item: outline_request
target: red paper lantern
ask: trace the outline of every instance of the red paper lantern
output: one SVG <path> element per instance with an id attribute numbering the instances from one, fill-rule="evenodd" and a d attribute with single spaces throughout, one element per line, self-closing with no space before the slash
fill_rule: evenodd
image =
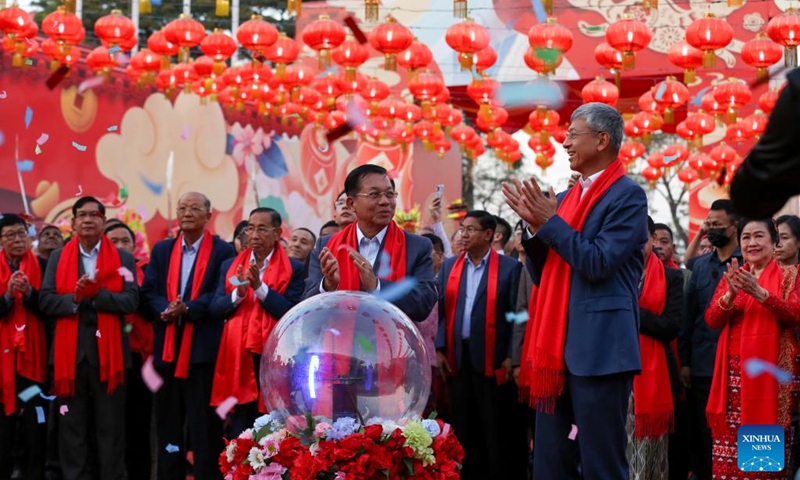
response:
<path id="1" fill-rule="evenodd" d="M 80 19 L 73 13 L 66 12 L 63 7 L 59 7 L 56 11 L 52 12 L 46 16 L 42 22 L 42 31 L 51 38 L 58 44 L 75 44 L 69 41 L 78 37 L 83 27 Z M 16 16 L 16 10 L 11 9 L 18 8 L 12 6 L 5 11 L 12 10 L 18 20 L 20 17 Z M 15 23 L 21 30 L 24 25 L 17 20 Z M 13 34 L 13 31 L 6 31 L 7 34 Z M 24 18 L 28 19 L 27 12 Z"/>
<path id="2" fill-rule="evenodd" d="M 331 57 L 334 62 L 341 66 L 345 67 L 345 77 L 350 80 L 354 80 L 357 68 L 369 59 L 369 52 L 366 47 L 359 43 L 351 36 L 346 36 L 345 41 L 336 48 L 331 51 Z"/>
<path id="3" fill-rule="evenodd" d="M 635 68 L 635 52 L 646 48 L 649 44 L 652 38 L 652 34 L 649 28 L 644 22 L 632 18 L 629 14 L 625 14 L 622 19 L 610 25 L 606 32 L 606 40 L 609 45 L 623 53 L 623 69 L 628 70 Z"/>
<path id="4" fill-rule="evenodd" d="M 749 133 L 751 135 L 757 139 L 765 132 L 769 119 L 769 117 L 760 110 L 755 110 L 754 113 L 744 118 L 742 122 Z"/>
<path id="5" fill-rule="evenodd" d="M 238 28 L 236 32 L 236 37 L 239 43 L 252 54 L 253 58 L 258 61 L 261 56 L 269 59 L 268 49 L 278 41 L 279 35 L 277 30 L 273 25 L 266 21 L 259 15 L 253 14 L 250 19 L 242 23 Z M 300 47 L 296 47 L 298 54 Z M 295 55 L 290 61 L 294 61 Z M 282 69 L 278 68 L 283 74 Z"/>
<path id="6" fill-rule="evenodd" d="M 678 178 L 680 181 L 688 186 L 699 179 L 699 175 L 694 169 L 690 168 L 683 168 L 678 173 Z"/>
<path id="7" fill-rule="evenodd" d="M 298 57 L 300 50 L 299 44 L 291 38 L 287 37 L 285 33 L 281 32 L 273 44 L 263 50 L 263 56 L 274 64 L 276 68 L 276 76 L 279 80 L 284 78 L 287 64 L 291 63 Z M 238 34 L 242 27 L 236 34 L 238 39 Z"/>
<path id="8" fill-rule="evenodd" d="M 535 64 L 538 60 L 547 67 L 544 71 L 529 67 L 541 73 L 549 73 L 555 70 L 562 60 L 562 55 L 572 47 L 573 41 L 573 36 L 571 31 L 562 25 L 559 24 L 555 18 L 549 17 L 545 23 L 537 23 L 530 28 L 528 34 L 528 38 L 531 48 L 528 53 L 531 57 L 529 61 Z"/>
<path id="9" fill-rule="evenodd" d="M 364 99 L 374 104 L 377 111 L 377 104 L 388 97 L 390 93 L 390 89 L 387 84 L 371 76 L 367 81 L 361 91 L 361 93 Z"/>
<path id="10" fill-rule="evenodd" d="M 779 96 L 779 91 L 776 89 L 771 89 L 764 93 L 759 97 L 758 101 L 760 109 L 766 114 L 770 114 L 774 108 Z"/>
<path id="11" fill-rule="evenodd" d="M 581 95 L 584 103 L 597 102 L 603 103 L 613 107 L 615 106 L 619 98 L 619 89 L 613 84 L 600 77 L 596 77 L 594 80 L 586 84 L 581 91 Z"/>
<path id="12" fill-rule="evenodd" d="M 783 14 L 773 17 L 767 25 L 766 30 L 767 35 L 775 42 L 784 47 L 784 58 L 786 67 L 797 67 L 797 45 L 800 44 L 800 16 L 794 8 L 789 8 Z"/>
<path id="13" fill-rule="evenodd" d="M 432 53 L 428 46 L 414 38 L 412 44 L 397 57 L 397 61 L 398 65 L 413 72 L 419 69 L 428 67 L 433 59 Z"/>
<path id="14" fill-rule="evenodd" d="M 377 26 L 369 33 L 369 41 L 372 47 L 385 55 L 385 69 L 389 71 L 395 71 L 397 64 L 397 55 L 411 46 L 414 38 L 409 29 L 399 23 L 390 14 L 384 23 Z"/>
<path id="15" fill-rule="evenodd" d="M 651 88 L 654 100 L 664 110 L 664 119 L 665 123 L 670 124 L 674 123 L 674 109 L 681 107 L 689 100 L 689 92 L 687 87 L 678 81 L 672 76 L 668 76 L 665 80 Z"/>
<path id="16" fill-rule="evenodd" d="M 620 87 L 620 72 L 622 68 L 623 60 L 623 53 L 610 45 L 606 42 L 602 42 L 596 46 L 594 51 L 595 59 L 601 66 L 610 70 L 615 75 L 615 83 L 618 88 Z"/>
<path id="17" fill-rule="evenodd" d="M 110 75 L 110 70 L 116 66 L 116 61 L 111 56 L 108 49 L 102 46 L 99 46 L 92 50 L 87 56 L 86 60 L 88 65 L 91 70 L 98 74 Z"/>
<path id="18" fill-rule="evenodd" d="M 689 151 L 687 147 L 681 144 L 673 144 L 664 149 L 663 153 L 663 157 L 665 166 L 670 167 L 681 163 L 687 159 L 689 155 Z"/>
<path id="19" fill-rule="evenodd" d="M 638 105 L 640 110 L 646 112 L 651 112 L 662 113 L 663 110 L 660 104 L 654 100 L 653 96 L 652 89 L 647 91 L 641 95 L 638 101 Z"/>
<path id="20" fill-rule="evenodd" d="M 529 48 L 526 52 L 523 58 L 527 66 L 531 69 L 541 74 L 545 74 L 546 75 L 554 72 L 563 62 L 563 55 L 557 55 L 554 60 L 550 58 L 543 58 L 539 56 L 533 48 Z"/>
<path id="21" fill-rule="evenodd" d="M 690 143 L 689 147 L 693 147 L 693 143 L 696 135 L 686 124 L 686 119 L 676 125 L 676 134 L 685 140 Z"/>
<path id="22" fill-rule="evenodd" d="M 484 77 L 482 78 L 476 78 L 468 85 L 466 90 L 469 97 L 479 105 L 487 105 L 493 101 L 500 86 L 499 82 L 489 77 Z"/>
<path id="23" fill-rule="evenodd" d="M 739 158 L 739 156 L 735 149 L 731 147 L 724 142 L 721 142 L 713 148 L 709 153 L 709 157 L 711 158 L 719 164 L 724 165 L 737 161 Z"/>
<path id="24" fill-rule="evenodd" d="M 213 73 L 220 76 L 226 67 L 225 62 L 236 52 L 237 46 L 235 41 L 229 36 L 224 33 L 219 29 L 214 29 L 214 32 L 203 39 L 200 45 L 201 51 L 207 56 L 211 58 L 213 62 Z"/>
<path id="25" fill-rule="evenodd" d="M 724 105 L 717 101 L 714 94 L 714 89 L 702 95 L 701 104 L 702 109 L 711 114 L 716 118 L 721 120 L 722 116 L 727 110 L 727 106 Z"/>
<path id="26" fill-rule="evenodd" d="M 436 121 L 444 127 L 451 127 L 461 123 L 463 119 L 463 114 L 457 109 L 453 108 L 446 104 L 439 104 L 436 109 Z"/>
<path id="27" fill-rule="evenodd" d="M 626 137 L 633 138 L 639 138 L 643 136 L 644 132 L 634 123 L 632 119 L 624 122 L 624 133 Z"/>
<path id="28" fill-rule="evenodd" d="M 409 82 L 408 87 L 412 95 L 418 100 L 422 102 L 430 102 L 432 98 L 441 92 L 444 87 L 444 82 L 441 76 L 428 71 L 422 71 Z"/>
<path id="29" fill-rule="evenodd" d="M 712 68 L 716 63 L 716 56 L 715 51 L 725 47 L 730 43 L 733 37 L 733 28 L 725 21 L 715 17 L 712 12 L 707 11 L 702 18 L 693 21 L 687 28 L 685 33 L 687 43 L 703 52 L 703 64 L 704 68 Z"/>
<path id="30" fill-rule="evenodd" d="M 646 151 L 646 147 L 641 143 L 633 141 L 628 141 L 621 144 L 619 155 L 628 159 L 633 160 L 642 156 Z"/>
<path id="31" fill-rule="evenodd" d="M 725 140 L 731 143 L 742 143 L 750 140 L 751 134 L 743 122 L 737 122 L 727 126 L 726 129 Z"/>
<path id="32" fill-rule="evenodd" d="M 121 10 L 113 10 L 110 14 L 99 18 L 94 25 L 94 30 L 98 38 L 109 45 L 109 48 L 117 47 L 135 35 L 135 28 L 132 20 L 122 15 Z"/>
<path id="33" fill-rule="evenodd" d="M 684 69 L 684 83 L 688 84 L 693 83 L 696 79 L 696 75 L 695 70 L 703 65 L 703 52 L 684 41 L 674 42 L 668 51 L 667 55 L 670 62 L 675 65 Z"/>
<path id="34" fill-rule="evenodd" d="M 161 68 L 165 69 L 169 68 L 171 62 L 170 57 L 178 54 L 179 49 L 177 45 L 170 42 L 166 39 L 166 36 L 162 28 L 162 30 L 155 32 L 148 38 L 147 45 L 149 49 L 161 56 Z"/>
<path id="35" fill-rule="evenodd" d="M 461 124 L 452 128 L 450 132 L 451 138 L 462 146 L 462 147 L 474 139 L 477 135 L 473 128 L 463 124 Z"/>
<path id="36" fill-rule="evenodd" d="M 665 156 L 661 153 L 656 152 L 651 154 L 647 157 L 646 161 L 648 165 L 654 168 L 660 169 L 665 167 L 664 157 Z"/>
<path id="37" fill-rule="evenodd" d="M 639 130 L 644 138 L 645 144 L 649 144 L 651 134 L 661 129 L 664 122 L 663 118 L 659 113 L 653 112 L 639 112 L 632 119 L 633 123 Z"/>
<path id="38" fill-rule="evenodd" d="M 750 101 L 752 94 L 747 84 L 735 78 L 731 78 L 717 86 L 714 91 L 714 97 L 721 105 L 727 109 L 728 115 L 728 123 L 734 123 L 737 118 L 737 109 L 745 105 Z"/>
<path id="39" fill-rule="evenodd" d="M 490 46 L 487 47 L 473 54 L 472 64 L 475 66 L 477 73 L 482 74 L 486 70 L 492 67 L 496 62 L 498 58 L 498 53 Z"/>
<path id="40" fill-rule="evenodd" d="M 757 81 L 765 81 L 768 77 L 768 67 L 778 62 L 781 58 L 783 53 L 779 45 L 766 37 L 763 33 L 759 32 L 755 38 L 748 41 L 743 45 L 741 53 L 742 60 L 749 65 L 757 68 Z"/>
<path id="41" fill-rule="evenodd" d="M 685 126 L 694 134 L 692 139 L 698 146 L 702 146 L 702 137 L 714 131 L 716 125 L 713 117 L 704 113 L 702 109 L 687 116 L 685 122 Z"/>
<path id="42" fill-rule="evenodd" d="M 318 53 L 320 70 L 323 70 L 330 66 L 331 56 L 331 51 L 341 45 L 346 40 L 346 32 L 343 26 L 336 22 L 330 19 L 329 15 L 320 15 L 318 20 L 312 22 L 303 30 L 302 35 L 303 42 Z"/>
<path id="43" fill-rule="evenodd" d="M 23 37 L 26 29 L 31 21 L 28 13 L 15 4 L 6 8 L 0 9 L 0 28 L 6 35 Z M 52 27 L 54 17 L 50 16 L 57 13 L 60 16 L 65 14 L 62 6 L 57 11 L 52 13 L 45 17 L 45 21 L 42 22 L 43 30 L 45 25 Z M 52 38 L 49 32 L 45 31 Z"/>
<path id="44" fill-rule="evenodd" d="M 490 36 L 485 27 L 476 23 L 469 18 L 464 21 L 449 27 L 445 35 L 445 39 L 448 45 L 454 50 L 459 53 L 459 61 L 463 69 L 468 70 L 472 68 L 473 54 L 486 48 L 489 44 L 490 40 Z"/>
<path id="45" fill-rule="evenodd" d="M 655 188 L 655 183 L 663 176 L 663 172 L 661 169 L 650 166 L 643 168 L 641 176 L 649 182 L 651 188 Z"/>

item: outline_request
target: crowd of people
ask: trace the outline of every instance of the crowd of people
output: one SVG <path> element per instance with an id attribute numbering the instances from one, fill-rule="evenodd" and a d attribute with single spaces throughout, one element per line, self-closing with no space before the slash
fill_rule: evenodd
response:
<path id="1" fill-rule="evenodd" d="M 453 235 L 445 232 L 440 197 L 429 204 L 431 223 L 413 233 L 393 222 L 398 192 L 385 168 L 365 164 L 350 172 L 334 205 L 334 218 L 317 232 L 302 227 L 284 233 L 281 215 L 271 208 L 255 208 L 227 242 L 208 231 L 212 205 L 202 193 L 185 193 L 176 204 L 180 235 L 155 243 L 147 261 L 135 258 L 135 234 L 125 223 L 108 217 L 101 201 L 85 196 L 73 203 L 71 237 L 48 225 L 32 240 L 26 219 L 7 213 L 0 220 L 0 479 L 125 480 L 221 479 L 218 462 L 226 438 L 238 437 L 261 414 L 260 355 L 269 332 L 288 310 L 308 297 L 335 290 L 379 291 L 411 276 L 415 287 L 391 301 L 416 323 L 426 342 L 434 380 L 426 413 L 434 411 L 451 423 L 465 450 L 462 479 L 637 479 L 786 478 L 795 471 L 798 383 L 766 375 L 749 377 L 744 366 L 751 357 L 765 361 L 796 377 L 799 363 L 796 332 L 800 317 L 797 276 L 800 218 L 794 216 L 760 219 L 740 219 L 729 200 L 714 201 L 700 231 L 680 258 L 671 228 L 650 218 L 644 190 L 628 177 L 617 157 L 624 123 L 616 110 L 595 102 L 576 109 L 563 144 L 576 175 L 566 192 L 542 191 L 534 179 L 502 185 L 506 201 L 518 218 L 505 219 L 481 210 L 467 211 Z M 786 466 L 780 473 L 741 473 L 736 460 L 737 428 L 743 424 L 777 424 L 785 428 Z M 214 410 L 232 396 L 238 402 L 224 419 Z"/>

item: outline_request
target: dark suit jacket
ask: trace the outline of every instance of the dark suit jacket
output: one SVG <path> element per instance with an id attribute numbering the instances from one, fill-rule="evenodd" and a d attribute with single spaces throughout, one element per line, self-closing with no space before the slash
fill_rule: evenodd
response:
<path id="1" fill-rule="evenodd" d="M 76 357 L 76 364 L 85 358 L 92 367 L 99 368 L 99 362 L 96 333 L 98 328 L 97 311 L 119 315 L 125 367 L 130 369 L 131 363 L 130 347 L 124 328 L 124 316 L 135 311 L 139 304 L 139 294 L 136 279 L 136 263 L 134 257 L 127 252 L 118 249 L 122 266 L 131 271 L 134 276 L 133 282 L 123 281 L 123 292 L 113 293 L 101 288 L 95 298 L 85 300 L 78 305 L 79 324 Z M 74 314 L 73 294 L 60 295 L 56 293 L 56 272 L 63 249 L 58 249 L 50 255 L 42 282 L 42 286 L 39 296 L 39 307 L 42 313 L 54 317 L 62 317 Z M 82 261 L 78 260 L 79 277 L 85 274 Z M 49 362 L 52 364 L 52 348 Z"/>
<path id="2" fill-rule="evenodd" d="M 413 289 L 401 297 L 391 302 L 405 313 L 412 321 L 421 322 L 428 317 L 436 301 L 437 297 L 431 259 L 432 243 L 426 238 L 404 232 L 406 240 L 406 275 L 415 279 L 417 283 Z M 309 298 L 320 293 L 320 287 L 323 277 L 321 273 L 319 259 L 320 252 L 328 243 L 330 236 L 326 236 L 319 239 L 310 256 L 309 272 L 305 289 L 304 298 Z M 379 271 L 384 244 L 382 244 L 373 267 L 375 272 Z M 392 287 L 394 283 L 386 279 L 380 279 L 380 289 L 384 290 Z"/>
<path id="3" fill-rule="evenodd" d="M 565 348 L 565 364 L 572 374 L 579 376 L 596 376 L 641 370 L 638 340 L 639 325 L 638 286 L 643 270 L 643 247 L 648 238 L 647 223 L 647 201 L 643 189 L 628 177 L 623 177 L 611 185 L 589 214 L 581 232 L 576 231 L 557 215 L 548 220 L 533 237 L 524 240 L 523 244 L 528 256 L 527 265 L 535 284 L 554 280 L 541 277 L 548 254 L 558 254 L 572 267 Z M 565 191 L 558 195 L 559 204 L 563 200 Z"/>
<path id="4" fill-rule="evenodd" d="M 667 287 L 665 308 L 660 316 L 640 308 L 641 333 L 660 341 L 664 347 L 670 376 L 673 398 L 677 399 L 681 388 L 679 380 L 676 359 L 669 344 L 672 340 L 676 339 L 680 329 L 683 310 L 684 296 L 684 276 L 681 270 L 670 268 L 665 268 Z"/>
<path id="5" fill-rule="evenodd" d="M 738 169 L 731 185 L 731 197 L 737 213 L 752 218 L 768 218 L 778 211 L 792 195 L 800 194 L 800 149 L 798 143 L 800 136 L 800 69 L 794 69 L 786 75 L 787 82 L 778 99 L 772 112 L 765 132 Z"/>
<path id="6" fill-rule="evenodd" d="M 496 326 L 494 368 L 498 370 L 504 360 L 511 357 L 511 342 L 514 323 L 506 321 L 506 312 L 515 312 L 519 279 L 522 266 L 518 260 L 498 254 L 499 263 L 495 321 Z M 470 359 L 475 372 L 484 372 L 486 311 L 487 305 L 488 268 L 484 268 L 478 287 L 470 317 Z M 447 349 L 446 329 L 446 282 L 458 257 L 451 257 L 445 260 L 438 276 L 439 294 L 439 324 L 436 341 L 436 349 Z M 462 332 L 466 293 L 466 284 L 467 267 L 465 264 L 457 298 L 454 322 L 454 334 L 455 356 L 458 368 L 461 368 L 462 354 Z"/>
<path id="7" fill-rule="evenodd" d="M 303 270 L 303 263 L 290 257 L 292 272 L 290 281 L 284 293 L 281 294 L 271 288 L 265 298 L 260 305 L 274 318 L 278 320 L 291 308 L 301 301 L 304 289 Z M 218 281 L 215 295 L 209 308 L 210 315 L 220 318 L 227 319 L 236 309 L 231 299 L 231 293 L 225 293 L 228 282 L 227 273 L 235 258 L 232 258 L 224 261 L 220 269 L 220 276 Z"/>
<path id="8" fill-rule="evenodd" d="M 193 334 L 190 359 L 191 364 L 211 363 L 215 362 L 223 325 L 222 318 L 210 314 L 209 307 L 213 299 L 223 262 L 235 256 L 233 246 L 217 237 L 213 237 L 212 250 L 198 298 L 188 300 L 194 277 L 194 266 L 189 277 L 183 300 L 189 310 L 188 315 L 178 321 L 179 327 L 176 331 L 176 354 L 181 342 L 183 322 L 193 322 L 195 326 Z M 170 305 L 167 296 L 167 282 L 170 256 L 176 239 L 166 239 L 156 244 L 153 248 L 143 284 L 141 289 L 145 313 L 154 323 L 154 362 L 157 366 L 164 367 L 175 365 L 163 362 L 163 346 L 167 323 L 161 320 L 160 315 Z M 212 234 L 207 231 L 206 235 Z"/>

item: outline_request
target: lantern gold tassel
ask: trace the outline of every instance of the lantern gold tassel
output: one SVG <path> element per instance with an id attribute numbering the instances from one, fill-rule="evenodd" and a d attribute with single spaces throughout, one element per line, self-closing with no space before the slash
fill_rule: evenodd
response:
<path id="1" fill-rule="evenodd" d="M 788 68 L 793 68 L 797 66 L 797 51 L 796 46 L 785 46 L 784 52 L 785 66 Z"/>
<path id="2" fill-rule="evenodd" d="M 288 0 L 287 9 L 287 15 L 292 15 L 293 14 L 299 17 L 301 14 L 302 9 L 301 8 L 301 0 Z"/>
<path id="3" fill-rule="evenodd" d="M 230 5 L 229 0 L 216 0 L 216 5 L 215 12 L 216 16 L 221 17 L 226 17 L 230 15 Z"/>
<path id="4" fill-rule="evenodd" d="M 727 5 L 732 8 L 741 7 L 743 4 L 742 0 L 727 0 Z"/>
<path id="5" fill-rule="evenodd" d="M 685 69 L 684 72 L 684 83 L 688 85 L 689 84 L 694 83 L 696 80 L 696 74 L 694 69 Z"/>
<path id="6" fill-rule="evenodd" d="M 549 16 L 553 16 L 553 0 L 542 0 L 542 4 L 546 14 Z"/>
<path id="7" fill-rule="evenodd" d="M 142 14 L 148 14 L 152 13 L 152 6 L 150 0 L 139 0 L 139 13 Z"/>
<path id="8" fill-rule="evenodd" d="M 65 0 L 64 5 L 64 11 L 67 13 L 73 13 L 73 15 L 76 11 L 76 1 L 74 0 Z"/>
<path id="9" fill-rule="evenodd" d="M 716 64 L 716 54 L 714 50 L 704 50 L 703 53 L 703 68 L 713 68 Z"/>
<path id="10" fill-rule="evenodd" d="M 379 21 L 379 0 L 365 0 L 365 20 L 368 22 L 375 22 Z"/>
<path id="11" fill-rule="evenodd" d="M 623 53 L 622 70 L 633 70 L 635 67 L 635 53 L 631 51 L 626 51 Z"/>
<path id="12" fill-rule="evenodd" d="M 466 20 L 468 7 L 467 4 L 467 0 L 454 0 L 453 5 L 453 11 L 454 17 Z"/>

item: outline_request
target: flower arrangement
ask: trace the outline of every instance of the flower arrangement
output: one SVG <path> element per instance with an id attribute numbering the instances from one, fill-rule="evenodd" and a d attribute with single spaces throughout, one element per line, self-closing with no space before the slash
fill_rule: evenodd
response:
<path id="1" fill-rule="evenodd" d="M 421 214 L 419 209 L 419 205 L 414 205 L 411 209 L 399 210 L 395 214 L 394 220 L 405 231 L 412 233 L 416 233 L 420 225 Z"/>
<path id="2" fill-rule="evenodd" d="M 224 480 L 308 480 L 312 479 L 343 480 L 411 479 L 440 480 L 460 478 L 460 470 L 464 452 L 449 424 L 433 419 L 402 421 L 398 423 L 377 418 L 368 420 L 363 426 L 351 417 L 343 417 L 329 424 L 324 417 L 307 416 L 299 421 L 303 429 L 299 434 L 291 433 L 274 413 L 262 416 L 255 421 L 253 428 L 245 430 L 238 438 L 228 441 L 219 461 Z"/>

